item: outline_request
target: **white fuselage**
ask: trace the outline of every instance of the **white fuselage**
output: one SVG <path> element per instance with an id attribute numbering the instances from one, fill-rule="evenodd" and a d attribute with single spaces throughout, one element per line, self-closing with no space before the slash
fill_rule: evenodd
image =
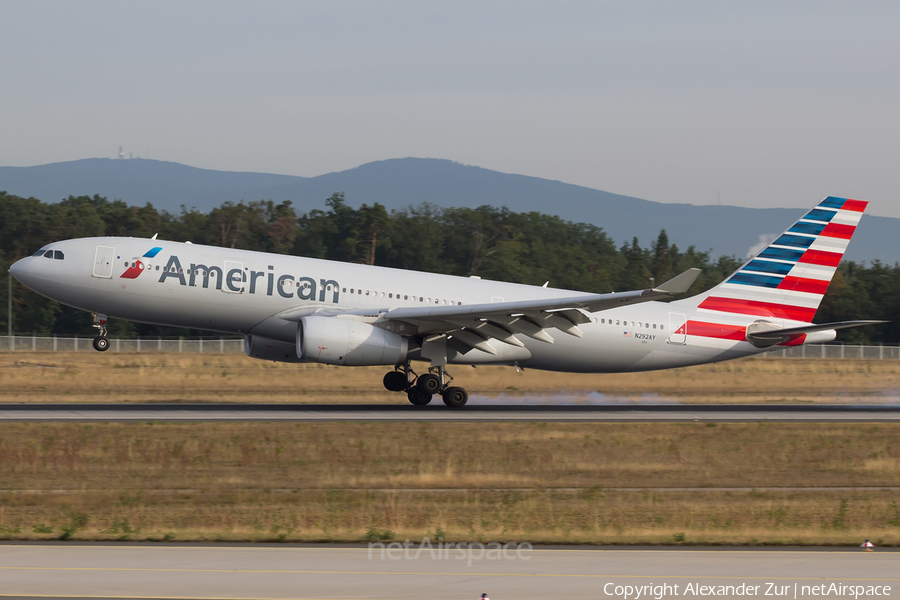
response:
<path id="1" fill-rule="evenodd" d="M 294 344 L 297 315 L 332 309 L 388 309 L 413 306 L 487 303 L 575 296 L 582 292 L 240 250 L 136 238 L 86 238 L 53 243 L 47 247 L 64 254 L 63 260 L 35 256 L 16 263 L 13 272 L 17 279 L 45 296 L 74 307 L 132 321 L 257 336 Z M 724 313 L 716 316 L 716 326 L 732 332 L 719 335 L 692 335 L 693 321 L 708 334 L 708 317 L 697 317 L 697 302 L 690 298 L 670 303 L 649 302 L 587 314 L 592 321 L 579 326 L 585 335 L 579 338 L 553 330 L 553 344 L 526 337 L 524 348 L 500 344 L 497 356 L 474 350 L 452 362 L 480 364 L 510 364 L 539 369 L 575 372 L 644 371 L 727 360 L 765 351 L 748 343 L 737 333 L 759 317 Z M 795 322 L 769 319 L 781 326 L 790 327 Z"/>

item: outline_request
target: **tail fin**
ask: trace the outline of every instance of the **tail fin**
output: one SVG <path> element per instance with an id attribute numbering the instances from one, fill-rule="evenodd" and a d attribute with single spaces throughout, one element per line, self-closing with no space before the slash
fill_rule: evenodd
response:
<path id="1" fill-rule="evenodd" d="M 703 294 L 687 300 L 696 302 L 698 309 L 782 319 L 811 323 L 819 305 L 867 205 L 867 202 L 842 198 L 827 197 L 775 240 L 722 283 Z"/>

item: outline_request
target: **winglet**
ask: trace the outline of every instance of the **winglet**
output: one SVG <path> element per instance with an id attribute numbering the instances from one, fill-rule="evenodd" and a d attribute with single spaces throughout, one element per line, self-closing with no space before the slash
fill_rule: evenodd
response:
<path id="1" fill-rule="evenodd" d="M 701 269 L 695 268 L 691 268 L 673 278 L 654 288 L 655 290 L 673 294 L 685 293 L 700 275 Z"/>

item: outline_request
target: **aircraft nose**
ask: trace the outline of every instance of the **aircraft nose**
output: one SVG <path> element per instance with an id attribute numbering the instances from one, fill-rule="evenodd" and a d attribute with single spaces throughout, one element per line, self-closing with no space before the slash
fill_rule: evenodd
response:
<path id="1" fill-rule="evenodd" d="M 28 265 L 29 257 L 17 261 L 10 266 L 9 269 L 10 274 L 18 281 L 29 287 L 29 269 Z"/>

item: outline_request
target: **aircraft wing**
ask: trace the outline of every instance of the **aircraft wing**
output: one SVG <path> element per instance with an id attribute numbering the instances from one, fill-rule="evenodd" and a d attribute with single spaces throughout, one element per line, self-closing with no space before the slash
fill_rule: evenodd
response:
<path id="1" fill-rule="evenodd" d="M 573 336 L 582 337 L 583 333 L 578 326 L 592 320 L 581 311 L 594 312 L 639 303 L 670 298 L 687 290 L 700 274 L 700 269 L 690 269 L 655 288 L 633 291 L 602 294 L 587 294 L 558 298 L 469 305 L 401 307 L 379 311 L 340 311 L 333 316 L 357 316 L 370 318 L 376 324 L 389 325 L 391 330 L 410 333 L 405 335 L 446 336 L 448 345 L 464 353 L 474 348 L 493 354 L 498 353 L 490 342 L 494 340 L 515 346 L 525 346 L 518 336 L 525 336 L 548 343 L 553 343 L 553 339 L 546 330 L 554 328 Z M 320 311 L 316 314 L 323 315 L 329 311 Z"/>

